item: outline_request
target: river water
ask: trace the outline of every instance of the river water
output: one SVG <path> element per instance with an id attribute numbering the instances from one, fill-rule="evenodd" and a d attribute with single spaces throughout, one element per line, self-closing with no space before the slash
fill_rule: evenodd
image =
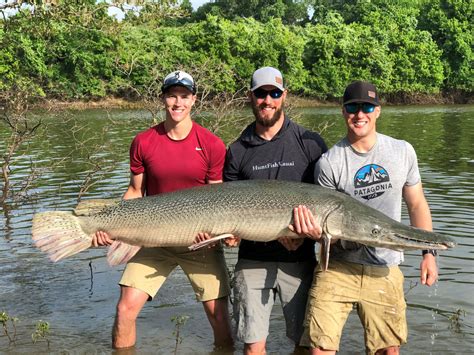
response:
<path id="1" fill-rule="evenodd" d="M 36 174 L 26 199 L 17 198 L 0 207 L 0 311 L 17 318 L 15 342 L 10 342 L 0 326 L 0 353 L 76 353 L 111 354 L 110 336 L 119 290 L 117 283 L 124 267 L 108 267 L 104 249 L 90 249 L 54 265 L 32 245 L 30 231 L 32 215 L 36 212 L 50 209 L 69 210 L 76 205 L 81 189 L 83 198 L 105 198 L 120 197 L 128 185 L 128 147 L 135 134 L 151 124 L 147 111 L 103 110 L 86 111 L 38 115 L 43 121 L 42 130 L 20 148 L 12 163 L 11 178 L 17 193 L 34 168 Z M 429 288 L 418 283 L 420 252 L 407 252 L 402 268 L 405 278 L 409 339 L 402 351 L 412 354 L 468 354 L 474 351 L 474 106 L 430 106 L 412 107 L 384 107 L 377 126 L 380 132 L 409 141 L 417 151 L 425 192 L 432 211 L 435 230 L 455 238 L 459 246 L 438 256 L 440 278 L 437 284 Z M 195 301 L 192 291 L 182 271 L 178 269 L 170 277 L 155 300 L 146 304 L 138 320 L 137 353 L 169 354 L 175 351 L 177 338 L 172 317 L 189 316 L 188 320 L 180 328 L 180 341 L 177 352 L 181 354 L 220 354 L 212 347 L 212 333 L 200 304 Z M 325 127 L 322 134 L 330 147 L 344 134 L 345 126 L 338 107 L 317 108 L 293 110 L 292 115 L 303 125 L 316 131 Z M 268 353 L 290 354 L 293 346 L 284 335 L 284 323 L 281 309 L 276 305 L 272 314 Z M 362 329 L 356 316 L 352 314 L 344 328 L 340 354 L 362 354 L 364 350 Z M 218 134 L 228 143 L 237 136 L 242 123 L 236 119 L 235 124 L 221 125 Z M 33 344 L 31 339 L 39 320 L 50 322 L 50 333 Z M 10 138 L 6 125 L 0 125 L 1 154 Z M 226 250 L 226 257 L 231 270 L 236 261 L 236 250 Z M 6 322 L 8 334 L 13 337 L 15 331 L 12 322 Z M 243 344 L 237 344 L 235 353 L 241 353 Z M 251 112 L 242 112 L 250 120 Z M 407 222 L 405 209 L 403 219 Z"/>

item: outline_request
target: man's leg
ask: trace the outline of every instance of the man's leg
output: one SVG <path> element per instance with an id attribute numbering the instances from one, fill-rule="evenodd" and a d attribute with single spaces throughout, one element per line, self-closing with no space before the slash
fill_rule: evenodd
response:
<path id="1" fill-rule="evenodd" d="M 266 339 L 268 335 L 270 317 L 275 298 L 276 275 L 277 263 L 273 262 L 266 262 L 243 259 L 239 259 L 235 267 L 234 275 L 235 279 L 234 292 L 234 311 L 233 315 L 236 323 L 237 338 L 245 343 L 244 348 L 244 354 L 265 354 Z"/>
<path id="2" fill-rule="evenodd" d="M 311 347 L 311 354 L 333 354 L 338 351 L 343 328 L 349 314 L 352 310 L 353 304 L 359 300 L 362 269 L 358 264 L 347 263 L 334 260 L 329 261 L 329 267 L 327 271 L 323 271 L 319 265 L 314 276 L 313 284 L 309 293 L 305 324 L 304 322 L 305 330 L 301 339 L 301 345 Z"/>
<path id="3" fill-rule="evenodd" d="M 222 347 L 228 347 L 233 345 L 233 340 L 230 322 L 228 307 L 228 297 L 223 297 L 221 298 L 202 302 L 205 311 L 210 324 L 213 330 L 214 334 L 214 345 Z"/>
<path id="4" fill-rule="evenodd" d="M 228 297 L 231 293 L 229 277 L 222 246 L 218 245 L 211 248 L 205 248 L 190 252 L 188 248 L 172 248 L 175 252 L 175 259 L 187 276 L 193 288 L 197 300 L 202 302 L 206 315 L 213 330 L 214 336 L 214 345 L 220 347 L 229 347 L 233 345 L 233 341 L 228 308 Z"/>
<path id="5" fill-rule="evenodd" d="M 254 343 L 245 343 L 244 346 L 244 354 L 247 355 L 261 355 L 266 354 L 266 340 L 262 340 Z"/>
<path id="6" fill-rule="evenodd" d="M 302 262 L 282 262 L 278 263 L 277 280 L 277 288 L 285 319 L 286 325 L 286 334 L 295 344 L 295 352 L 304 349 L 299 346 L 300 340 L 303 333 L 303 326 L 307 301 L 308 297 L 308 293 L 311 287 L 313 278 L 313 274 L 316 263 L 314 259 Z"/>
<path id="7" fill-rule="evenodd" d="M 398 266 L 387 267 L 375 266 L 364 266 L 364 275 L 362 280 L 361 301 L 358 308 L 358 314 L 365 330 L 365 340 L 367 353 L 372 354 L 385 354 L 389 355 L 398 354 L 400 345 L 405 344 L 407 339 L 406 305 L 404 297 L 403 286 L 404 277 Z"/>
<path id="8" fill-rule="evenodd" d="M 332 355 L 336 354 L 336 351 L 334 350 L 325 350 L 317 348 L 314 348 L 310 350 L 310 354 L 313 355 Z"/>
<path id="9" fill-rule="evenodd" d="M 121 295 L 117 305 L 116 317 L 113 329 L 113 348 L 119 349 L 120 348 L 125 348 L 134 346 L 136 341 L 136 320 L 139 313 L 150 296 L 145 292 L 132 287 L 121 286 Z"/>
<path id="10" fill-rule="evenodd" d="M 398 355 L 399 353 L 400 347 L 398 346 L 393 346 L 383 349 L 381 349 L 377 350 L 376 355 Z"/>
<path id="11" fill-rule="evenodd" d="M 150 297 L 154 297 L 170 273 L 176 266 L 173 252 L 165 248 L 142 248 L 128 263 L 124 270 L 122 277 L 119 283 L 121 287 L 121 294 L 117 305 L 117 309 L 113 332 L 113 348 L 124 348 L 134 346 L 136 339 L 136 319 L 143 306 Z"/>

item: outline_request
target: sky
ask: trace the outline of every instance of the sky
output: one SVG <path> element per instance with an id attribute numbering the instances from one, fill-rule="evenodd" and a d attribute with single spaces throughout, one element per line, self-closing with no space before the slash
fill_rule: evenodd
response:
<path id="1" fill-rule="evenodd" d="M 195 10 L 205 3 L 209 2 L 209 0 L 192 0 L 190 1 L 192 5 L 194 10 Z M 123 13 L 119 10 L 117 8 L 113 8 L 109 9 L 109 15 L 115 16 L 119 19 L 123 17 Z M 13 9 L 7 9 L 6 8 L 5 13 L 7 17 L 17 12 Z M 0 5 L 4 4 L 8 2 L 13 2 L 13 0 L 0 0 Z"/>
<path id="2" fill-rule="evenodd" d="M 191 4 L 192 4 L 194 10 L 195 10 L 205 3 L 210 2 L 207 0 L 191 0 Z"/>
<path id="3" fill-rule="evenodd" d="M 124 15 L 122 11 L 115 7 L 110 7 L 108 11 L 109 15 L 113 16 L 120 20 L 123 19 Z M 192 5 L 194 10 L 195 10 L 205 3 L 209 2 L 209 0 L 191 0 L 191 5 Z"/>

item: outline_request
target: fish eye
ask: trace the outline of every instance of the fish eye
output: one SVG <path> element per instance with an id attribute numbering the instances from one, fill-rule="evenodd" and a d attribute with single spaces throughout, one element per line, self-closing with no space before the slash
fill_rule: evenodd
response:
<path id="1" fill-rule="evenodd" d="M 372 234 L 375 235 L 381 234 L 380 233 L 381 231 L 379 226 L 375 226 L 372 230 Z"/>

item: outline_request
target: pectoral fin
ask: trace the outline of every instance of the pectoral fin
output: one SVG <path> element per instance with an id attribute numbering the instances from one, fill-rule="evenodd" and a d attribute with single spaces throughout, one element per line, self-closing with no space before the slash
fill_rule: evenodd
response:
<path id="1" fill-rule="evenodd" d="M 113 266 L 125 263 L 127 262 L 138 252 L 141 247 L 121 242 L 116 240 L 112 244 L 109 248 L 107 255 L 107 260 L 109 265 Z"/>
<path id="2" fill-rule="evenodd" d="M 321 242 L 319 260 L 320 263 L 323 271 L 326 271 L 328 268 L 330 249 L 331 241 L 332 237 L 331 235 L 327 233 L 323 233 L 322 237 L 321 238 Z"/>
<path id="3" fill-rule="evenodd" d="M 231 234 L 221 234 L 223 235 L 216 236 L 211 238 L 192 245 L 188 247 L 188 249 L 194 251 L 211 244 L 223 239 L 234 236 Z"/>

